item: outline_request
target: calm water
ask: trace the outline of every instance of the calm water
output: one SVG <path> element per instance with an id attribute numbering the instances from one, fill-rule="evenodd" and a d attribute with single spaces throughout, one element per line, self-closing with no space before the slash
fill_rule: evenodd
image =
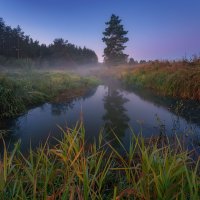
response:
<path id="1" fill-rule="evenodd" d="M 106 138 L 110 139 L 114 136 L 109 132 L 111 126 L 124 143 L 128 145 L 131 132 L 129 127 L 131 126 L 136 134 L 138 134 L 142 131 L 143 135 L 147 137 L 164 133 L 171 135 L 175 132 L 186 137 L 188 141 L 194 139 L 196 145 L 198 145 L 198 139 L 200 135 L 200 128 L 199 103 L 195 104 L 195 107 L 185 109 L 181 116 L 176 115 L 173 109 L 169 111 L 169 106 L 175 104 L 174 100 L 169 100 L 152 96 L 147 92 L 141 91 L 136 93 L 101 85 L 90 91 L 83 97 L 70 102 L 56 103 L 46 103 L 30 110 L 25 114 L 15 119 L 0 122 L 0 128 L 9 130 L 5 139 L 7 144 L 12 148 L 13 144 L 20 139 L 22 151 L 25 151 L 30 145 L 31 140 L 31 147 L 37 147 L 40 143 L 45 141 L 50 134 L 51 137 L 60 138 L 61 136 L 61 132 L 59 126 L 64 129 L 68 126 L 73 127 L 80 118 L 81 115 L 83 115 L 87 141 L 90 141 L 97 137 L 100 130 L 104 127 L 104 130 L 107 134 Z M 52 138 L 51 141 L 53 144 L 56 140 Z M 190 118 L 190 113 L 193 117 Z"/>

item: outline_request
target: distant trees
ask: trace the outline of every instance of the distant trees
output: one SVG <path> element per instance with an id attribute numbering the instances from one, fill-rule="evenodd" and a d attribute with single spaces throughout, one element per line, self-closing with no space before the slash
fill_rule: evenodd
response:
<path id="1" fill-rule="evenodd" d="M 146 62 L 146 60 L 140 60 L 139 64 L 140 63 L 141 64 L 145 64 Z"/>
<path id="2" fill-rule="evenodd" d="M 138 64 L 138 61 L 133 59 L 134 58 L 130 58 L 129 61 L 129 65 L 134 65 Z"/>
<path id="3" fill-rule="evenodd" d="M 50 53 L 49 51 L 49 56 L 51 59 L 53 61 L 57 63 L 58 62 L 62 62 L 59 64 L 65 63 L 69 63 L 84 64 L 97 63 L 98 61 L 98 59 L 96 54 L 93 50 L 87 49 L 89 48 L 83 47 L 83 48 L 75 46 L 74 44 L 68 43 L 68 41 L 61 38 L 58 38 L 53 41 L 53 42 L 54 43 L 49 46 Z"/>
<path id="4" fill-rule="evenodd" d="M 0 18 L 0 54 L 1 56 L 5 56 L 7 58 L 18 58 L 16 59 L 23 58 L 34 58 L 39 57 L 40 51 L 40 46 L 38 41 L 33 41 L 33 39 L 28 36 L 24 35 L 24 33 L 21 29 L 20 26 L 16 26 L 18 27 L 12 29 L 11 27 L 6 25 L 3 20 L 4 19 Z"/>
<path id="5" fill-rule="evenodd" d="M 55 39 L 52 44 L 48 46 L 44 44 L 39 45 L 39 41 L 35 40 L 35 41 L 29 36 L 25 35 L 19 25 L 17 28 L 12 28 L 9 26 L 7 26 L 2 18 L 0 18 L 0 55 L 8 59 L 12 58 L 17 59 L 31 59 L 36 60 L 41 62 L 44 61 L 48 61 L 49 64 L 55 64 L 58 60 L 62 64 L 82 64 L 97 63 L 98 59 L 96 53 L 92 50 L 85 47 L 83 48 L 76 46 L 61 38 Z"/>
<path id="6" fill-rule="evenodd" d="M 116 65 L 124 63 L 128 62 L 127 61 L 128 55 L 124 54 L 123 51 L 126 47 L 124 44 L 129 40 L 126 36 L 128 32 L 129 31 L 125 31 L 123 26 L 121 23 L 121 19 L 119 19 L 119 17 L 113 14 L 108 22 L 105 23 L 107 26 L 104 32 L 103 33 L 104 37 L 102 39 L 105 44 L 106 44 L 106 48 L 104 50 L 104 62 L 109 65 Z"/>

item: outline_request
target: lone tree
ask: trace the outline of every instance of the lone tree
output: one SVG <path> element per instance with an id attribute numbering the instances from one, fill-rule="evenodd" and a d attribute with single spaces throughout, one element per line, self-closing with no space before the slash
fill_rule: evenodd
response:
<path id="1" fill-rule="evenodd" d="M 117 65 L 122 64 L 127 62 L 128 55 L 124 54 L 123 51 L 123 50 L 127 47 L 123 45 L 129 40 L 126 36 L 128 32 L 129 31 L 125 31 L 123 26 L 121 23 L 121 19 L 119 19 L 119 17 L 113 14 L 112 15 L 109 21 L 105 23 L 107 26 L 104 32 L 103 33 L 104 37 L 102 39 L 105 44 L 106 44 L 106 48 L 104 50 L 104 62 L 109 65 Z"/>

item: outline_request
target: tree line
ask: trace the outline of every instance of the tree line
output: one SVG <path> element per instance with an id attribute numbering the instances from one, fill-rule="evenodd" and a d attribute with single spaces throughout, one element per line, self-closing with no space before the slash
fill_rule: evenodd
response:
<path id="1" fill-rule="evenodd" d="M 66 40 L 59 38 L 55 39 L 51 45 L 40 44 L 38 40 L 34 40 L 23 32 L 20 26 L 13 28 L 5 24 L 3 18 L 0 18 L 0 56 L 6 59 L 14 59 L 18 60 L 23 59 L 30 59 L 38 62 L 39 63 L 45 63 L 52 66 L 59 65 L 74 65 L 95 63 L 99 62 L 96 53 L 92 50 L 85 47 L 82 48 L 70 43 Z"/>

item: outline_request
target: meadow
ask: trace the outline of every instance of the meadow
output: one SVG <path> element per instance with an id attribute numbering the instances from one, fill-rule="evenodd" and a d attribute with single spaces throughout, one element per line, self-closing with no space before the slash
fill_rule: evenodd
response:
<path id="1" fill-rule="evenodd" d="M 14 117 L 24 112 L 29 108 L 36 105 L 50 101 L 53 101 L 55 97 L 57 97 L 64 92 L 67 94 L 69 99 L 71 94 L 74 96 L 71 91 L 73 90 L 73 93 L 81 88 L 88 88 L 97 85 L 98 82 L 97 79 L 90 77 L 81 77 L 75 74 L 63 71 L 51 71 L 47 72 L 43 71 L 29 70 L 23 69 L 25 70 L 15 70 L 11 71 L 1 72 L 0 77 L 0 118 L 7 118 Z"/>
<path id="2" fill-rule="evenodd" d="M 169 96 L 182 99 L 187 99 L 200 100 L 200 64 L 199 60 L 195 61 L 190 61 L 192 62 L 187 61 L 171 62 L 167 61 L 165 62 L 157 61 L 151 62 L 137 66 L 128 71 L 123 77 L 124 82 L 129 86 L 134 88 L 146 88 L 151 90 L 155 92 L 160 95 Z"/>

